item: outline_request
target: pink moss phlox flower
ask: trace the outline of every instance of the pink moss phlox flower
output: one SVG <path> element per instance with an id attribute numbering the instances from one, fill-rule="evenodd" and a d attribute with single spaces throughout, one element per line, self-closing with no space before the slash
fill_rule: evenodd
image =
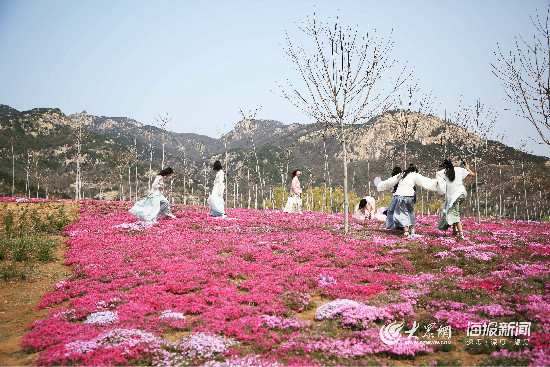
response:
<path id="1" fill-rule="evenodd" d="M 453 328 L 459 329 L 465 331 L 467 330 L 469 323 L 476 322 L 485 322 L 489 323 L 491 320 L 484 319 L 476 315 L 466 312 L 452 310 L 450 311 L 444 310 L 440 310 L 433 314 L 433 317 L 439 322 L 445 322 L 445 325 L 449 325 Z"/>
<path id="2" fill-rule="evenodd" d="M 455 266 L 447 266 L 445 269 L 445 273 L 451 275 L 461 275 L 463 274 L 463 270 Z"/>
<path id="3" fill-rule="evenodd" d="M 322 274 L 318 276 L 318 285 L 319 287 L 323 287 L 332 284 L 336 284 L 337 282 L 334 278 L 323 274 Z"/>
<path id="4" fill-rule="evenodd" d="M 284 365 L 278 362 L 267 359 L 263 356 L 255 354 L 250 354 L 243 357 L 235 356 L 228 358 L 223 362 L 213 361 L 208 361 L 201 366 L 205 367 L 283 367 Z"/>
<path id="5" fill-rule="evenodd" d="M 492 317 L 497 316 L 509 315 L 513 315 L 516 313 L 513 310 L 506 308 L 499 304 L 493 304 L 491 305 L 473 306 L 468 309 L 469 312 L 482 312 L 487 315 Z"/>
<path id="6" fill-rule="evenodd" d="M 453 253 L 449 251 L 442 251 L 444 252 L 439 252 L 433 256 L 438 257 L 439 257 L 443 259 L 448 258 L 446 257 L 457 258 L 459 257 Z"/>
<path id="7" fill-rule="evenodd" d="M 305 321 L 298 318 L 287 318 L 269 315 L 261 315 L 261 318 L 264 325 L 271 329 L 278 329 L 283 330 L 291 328 L 296 328 L 309 327 L 312 323 L 309 321 Z"/>

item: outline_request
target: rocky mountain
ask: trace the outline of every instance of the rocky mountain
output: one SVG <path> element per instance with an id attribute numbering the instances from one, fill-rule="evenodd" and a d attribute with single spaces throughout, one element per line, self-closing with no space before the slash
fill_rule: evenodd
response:
<path id="1" fill-rule="evenodd" d="M 258 182 L 258 170 L 267 187 L 278 187 L 285 181 L 287 170 L 300 169 L 304 172 L 303 180 L 312 186 L 322 186 L 325 182 L 334 187 L 342 186 L 342 152 L 340 143 L 334 135 L 319 124 L 296 124 L 288 125 L 272 120 L 244 120 L 237 122 L 232 130 L 219 139 L 196 134 L 176 133 L 123 117 L 92 116 L 85 113 L 66 116 L 60 109 L 36 109 L 20 112 L 8 106 L 0 105 L 0 133 L 8 139 L 1 139 L 0 182 L 4 181 L 1 194 L 6 194 L 11 186 L 11 139 L 13 139 L 16 158 L 16 178 L 24 182 L 33 182 L 70 196 L 74 177 L 76 150 L 76 138 L 79 124 L 86 132 L 82 144 L 83 174 L 91 195 L 97 195 L 101 185 L 110 185 L 112 192 L 148 181 L 149 167 L 154 171 L 160 168 L 163 143 L 165 151 L 165 165 L 172 165 L 180 175 L 180 182 L 185 178 L 185 192 L 203 192 L 205 185 L 208 191 L 212 177 L 210 166 L 215 159 L 221 159 L 227 166 L 228 181 L 247 185 L 251 182 Z M 386 177 L 394 165 L 403 165 L 405 147 L 399 121 L 415 126 L 414 133 L 407 142 L 407 162 L 414 162 L 427 176 L 434 173 L 442 156 L 451 156 L 456 162 L 459 155 L 472 162 L 475 157 L 480 169 L 480 185 L 486 188 L 493 187 L 497 180 L 518 186 L 527 168 L 541 175 L 542 182 L 550 182 L 550 162 L 548 158 L 524 154 L 499 142 L 482 139 L 466 129 L 447 122 L 435 116 L 399 111 L 390 111 L 364 124 L 348 127 L 348 172 L 350 189 L 364 193 L 375 176 Z M 516 167 L 521 161 L 524 172 L 520 174 Z"/>
<path id="2" fill-rule="evenodd" d="M 0 175 L 2 194 L 11 193 L 11 171 L 15 167 L 15 175 L 18 180 L 21 191 L 26 192 L 23 186 L 27 183 L 32 185 L 35 191 L 39 189 L 42 183 L 42 192 L 48 188 L 51 194 L 70 198 L 70 187 L 74 181 L 74 174 L 77 151 L 76 141 L 78 136 L 78 127 L 60 109 L 38 108 L 27 111 L 20 112 L 8 106 L 0 105 L 0 150 L 2 154 L 0 158 Z M 108 137 L 88 131 L 84 131 L 81 153 L 82 161 L 82 169 L 86 171 L 94 171 L 94 175 L 89 175 L 87 181 L 99 181 L 109 176 L 112 171 L 110 163 L 127 152 L 126 148 Z"/>

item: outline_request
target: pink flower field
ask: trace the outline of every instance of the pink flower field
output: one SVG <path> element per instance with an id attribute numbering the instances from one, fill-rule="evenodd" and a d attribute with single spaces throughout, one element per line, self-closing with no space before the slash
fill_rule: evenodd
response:
<path id="1" fill-rule="evenodd" d="M 161 220 L 152 225 L 137 221 L 128 212 L 132 202 L 83 201 L 80 219 L 66 228 L 67 243 L 66 264 L 72 266 L 73 276 L 55 285 L 38 306 L 50 310 L 46 317 L 30 326 L 22 345 L 26 351 L 40 351 L 37 365 L 267 366 L 366 365 L 432 365 L 461 362 L 451 358 L 459 354 L 469 361 L 489 365 L 550 365 L 550 227 L 548 223 L 487 220 L 464 219 L 465 241 L 436 230 L 438 218 L 431 216 L 417 217 L 416 237 L 406 238 L 385 230 L 383 222 L 350 220 L 350 234 L 343 234 L 343 215 L 318 213 L 290 214 L 230 208 L 226 219 L 208 217 L 205 207 L 172 206 L 176 219 Z"/>

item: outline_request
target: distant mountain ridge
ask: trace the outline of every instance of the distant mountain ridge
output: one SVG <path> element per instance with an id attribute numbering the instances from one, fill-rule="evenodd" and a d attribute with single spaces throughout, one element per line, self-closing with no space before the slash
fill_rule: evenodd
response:
<path id="1" fill-rule="evenodd" d="M 22 179 L 26 170 L 25 151 L 31 149 L 44 167 L 44 184 L 50 179 L 50 188 L 70 193 L 73 180 L 76 153 L 75 146 L 76 129 L 80 121 L 87 132 L 83 144 L 83 170 L 91 187 L 97 191 L 98 182 L 109 181 L 111 186 L 122 186 L 122 176 L 128 182 L 129 168 L 138 170 L 138 180 L 147 180 L 150 164 L 153 171 L 159 170 L 164 140 L 166 165 L 171 165 L 182 175 L 190 179 L 196 190 L 203 190 L 205 181 L 208 189 L 210 166 L 215 159 L 222 159 L 228 168 L 228 180 L 255 180 L 256 165 L 264 175 L 267 184 L 278 186 L 287 169 L 302 169 L 312 185 L 320 185 L 329 178 L 335 187 L 342 184 L 341 148 L 338 141 L 319 124 L 296 124 L 287 125 L 277 121 L 265 119 L 242 120 L 237 122 L 231 130 L 218 139 L 198 134 L 164 131 L 156 126 L 145 125 L 128 117 L 111 117 L 76 114 L 67 115 L 55 108 L 39 108 L 21 112 L 6 105 L 0 105 L 0 134 L 16 137 L 18 154 L 16 177 Z M 400 162 L 397 156 L 403 148 L 394 133 L 399 111 L 391 111 L 375 118 L 366 124 L 349 127 L 348 148 L 350 187 L 364 191 L 375 175 L 386 176 L 393 166 Z M 437 167 L 440 145 L 446 128 L 451 128 L 457 138 L 464 137 L 465 144 L 483 140 L 464 129 L 446 122 L 435 116 L 411 113 L 409 119 L 417 122 L 416 136 L 408 143 L 409 161 L 418 164 L 428 175 Z M 488 141 L 488 145 L 499 148 L 500 156 L 479 157 L 486 168 L 499 164 L 510 165 L 518 151 L 499 142 Z M 11 156 L 4 154 L 0 160 L 0 171 L 6 177 L 11 175 Z M 533 165 L 550 166 L 548 158 L 524 155 Z M 9 141 L 3 139 L 0 149 L 10 153 Z M 324 170 L 326 164 L 330 172 Z"/>

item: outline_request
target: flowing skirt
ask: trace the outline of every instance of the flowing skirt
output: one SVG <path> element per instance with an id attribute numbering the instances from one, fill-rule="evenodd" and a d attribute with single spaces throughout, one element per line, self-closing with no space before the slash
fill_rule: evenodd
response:
<path id="1" fill-rule="evenodd" d="M 210 215 L 213 216 L 224 216 L 225 214 L 223 197 L 221 197 L 213 194 L 209 196 L 208 201 L 211 211 Z"/>
<path id="2" fill-rule="evenodd" d="M 388 229 L 395 229 L 399 227 L 409 227 L 413 225 L 415 221 L 414 208 L 414 200 L 413 196 L 406 196 L 394 195 L 391 200 L 387 210 L 386 227 Z"/>
<path id="3" fill-rule="evenodd" d="M 283 212 L 290 213 L 301 213 L 302 211 L 302 199 L 299 195 L 295 194 L 292 194 L 288 199 L 284 209 L 283 208 Z"/>
<path id="4" fill-rule="evenodd" d="M 133 207 L 129 211 L 132 215 L 141 220 L 149 222 L 155 222 L 160 214 L 163 218 L 170 213 L 169 208 L 169 203 L 167 199 L 162 195 L 148 195 L 147 197 L 135 203 Z"/>
<path id="5" fill-rule="evenodd" d="M 449 209 L 447 212 L 443 213 L 438 225 L 438 230 L 445 231 L 454 224 L 461 221 L 460 214 L 460 204 L 467 196 L 465 188 L 461 194 Z"/>

